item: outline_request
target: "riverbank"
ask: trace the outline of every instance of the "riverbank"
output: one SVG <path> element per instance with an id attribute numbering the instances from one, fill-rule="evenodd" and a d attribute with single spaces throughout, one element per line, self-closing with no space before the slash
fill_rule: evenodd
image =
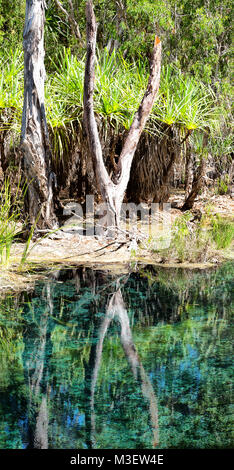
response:
<path id="1" fill-rule="evenodd" d="M 36 280 L 45 276 L 50 272 L 65 266 L 91 266 L 95 269 L 103 269 L 113 272 L 124 273 L 129 272 L 141 265 L 153 265 L 168 268 L 207 269 L 226 261 L 234 259 L 233 242 L 226 249 L 217 249 L 211 235 L 210 221 L 214 215 L 220 217 L 221 222 L 227 220 L 233 223 L 234 204 L 232 199 L 228 196 L 219 196 L 207 200 L 205 196 L 200 196 L 189 219 L 180 211 L 180 193 L 178 192 L 171 201 L 170 222 L 167 218 L 169 214 L 160 213 L 160 220 L 153 220 L 149 231 L 149 226 L 143 225 L 134 227 L 135 237 L 126 232 L 117 240 L 109 240 L 103 236 L 89 235 L 84 233 L 82 224 L 70 220 L 57 231 L 49 233 L 30 243 L 28 248 L 25 263 L 21 262 L 25 247 L 25 243 L 14 243 L 11 248 L 11 253 L 8 265 L 0 267 L 0 292 L 31 290 Z M 223 226 L 219 228 L 222 236 Z"/>
<path id="2" fill-rule="evenodd" d="M 14 255 L 11 266 L 0 269 L 0 295 L 12 292 L 19 292 L 23 290 L 32 291 L 37 280 L 44 279 L 53 272 L 65 267 L 75 268 L 80 266 L 91 267 L 96 270 L 102 270 L 116 274 L 125 274 L 136 270 L 144 265 L 151 265 L 167 269 L 181 268 L 182 269 L 203 270 L 215 267 L 224 262 L 230 260 L 234 260 L 233 252 L 231 249 L 224 252 L 217 250 L 213 252 L 211 257 L 206 262 L 178 262 L 174 261 L 166 262 L 160 253 L 153 253 L 148 250 L 140 250 L 134 254 L 129 248 L 128 244 L 121 246 L 119 242 L 114 242 L 107 244 L 97 240 L 91 239 L 78 240 L 75 236 L 68 239 L 58 240 L 47 239 L 42 241 L 35 246 L 30 253 L 25 264 L 20 268 L 20 259 L 24 246 L 17 244 L 14 247 Z"/>

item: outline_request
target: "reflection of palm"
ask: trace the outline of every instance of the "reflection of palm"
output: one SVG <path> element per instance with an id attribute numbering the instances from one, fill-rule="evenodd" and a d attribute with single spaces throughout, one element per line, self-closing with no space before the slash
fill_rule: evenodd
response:
<path id="1" fill-rule="evenodd" d="M 129 322 L 129 319 L 125 305 L 120 288 L 119 288 L 112 296 L 108 303 L 105 316 L 101 324 L 99 331 L 99 339 L 96 347 L 94 364 L 91 377 L 91 392 L 90 396 L 91 416 L 91 421 L 92 445 L 95 445 L 95 425 L 94 400 L 95 388 L 102 355 L 103 343 L 106 333 L 112 320 L 115 318 L 119 321 L 121 328 L 120 339 L 127 359 L 131 367 L 134 377 L 140 381 L 143 395 L 145 396 L 149 403 L 149 412 L 152 426 L 153 436 L 153 447 L 156 447 L 159 443 L 158 413 L 157 400 L 151 383 L 146 373 L 138 355 L 133 341 L 132 334 Z"/>

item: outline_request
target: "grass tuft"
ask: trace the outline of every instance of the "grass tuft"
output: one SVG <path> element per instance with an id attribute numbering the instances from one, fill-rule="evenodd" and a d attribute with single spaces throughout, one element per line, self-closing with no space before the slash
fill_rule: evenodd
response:
<path id="1" fill-rule="evenodd" d="M 217 249 L 225 249 L 229 248 L 234 238 L 234 222 L 226 219 L 221 218 L 219 215 L 217 215 L 213 217 L 212 222 L 212 227 L 211 234 L 212 232 L 212 237 L 216 245 Z"/>

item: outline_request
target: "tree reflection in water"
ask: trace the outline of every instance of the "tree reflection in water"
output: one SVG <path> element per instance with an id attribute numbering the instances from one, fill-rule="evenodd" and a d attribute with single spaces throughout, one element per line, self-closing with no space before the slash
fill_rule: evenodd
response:
<path id="1" fill-rule="evenodd" d="M 53 304 L 50 284 L 47 284 L 44 289 L 46 291 L 47 303 L 47 307 L 41 316 L 40 321 L 38 338 L 35 342 L 34 355 L 32 362 L 27 364 L 28 381 L 29 391 L 29 413 L 28 411 L 29 421 L 28 431 L 29 441 L 28 448 L 48 449 L 48 405 L 47 403 L 50 390 L 48 379 L 48 363 L 46 360 L 46 349 L 48 322 L 48 318 L 53 312 Z"/>
<path id="2" fill-rule="evenodd" d="M 89 448 L 96 448 L 95 413 L 95 389 L 102 356 L 104 338 L 111 323 L 115 319 L 120 323 L 121 329 L 120 337 L 122 346 L 127 360 L 130 366 L 135 379 L 140 382 L 142 393 L 149 403 L 149 410 L 152 428 L 153 438 L 153 447 L 156 447 L 159 443 L 158 409 L 157 404 L 157 400 L 151 383 L 140 360 L 133 341 L 128 315 L 122 295 L 120 287 L 118 287 L 116 292 L 111 297 L 106 308 L 106 314 L 103 319 L 98 334 L 98 340 L 97 344 L 92 346 L 88 365 L 86 367 L 86 375 L 85 375 L 87 387 L 86 392 L 90 402 L 90 415 L 86 414 L 86 420 L 88 433 L 87 444 Z M 119 286 L 119 280 L 117 280 L 117 286 Z"/>
<path id="3" fill-rule="evenodd" d="M 146 268 L 142 270 L 121 276 L 107 272 L 82 267 L 57 271 L 45 282 L 39 283 L 32 294 L 25 293 L 0 299 L 0 448 L 129 448 L 147 448 L 226 447 L 231 446 L 231 380 L 232 376 L 231 297 L 233 274 L 232 264 L 213 270 L 203 272 Z"/>

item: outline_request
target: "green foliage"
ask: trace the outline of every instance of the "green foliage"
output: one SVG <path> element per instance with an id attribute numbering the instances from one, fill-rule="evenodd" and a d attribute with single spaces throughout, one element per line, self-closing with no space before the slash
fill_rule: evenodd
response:
<path id="1" fill-rule="evenodd" d="M 233 241 L 234 237 L 234 222 L 226 219 L 221 218 L 218 214 L 212 218 L 211 224 L 212 226 L 212 236 L 218 249 L 225 249 L 229 247 Z"/>
<path id="2" fill-rule="evenodd" d="M 10 2 L 7 0 L 0 0 L 0 48 L 2 44 L 3 49 L 16 48 L 22 41 L 22 34 L 24 22 L 24 17 L 26 0 L 11 0 Z"/>
<path id="3" fill-rule="evenodd" d="M 217 108 L 215 106 L 215 97 L 211 89 L 207 88 L 203 84 L 192 77 L 181 73 L 181 71 L 170 66 L 168 66 L 162 69 L 162 74 L 159 97 L 154 107 L 155 117 L 169 125 L 179 123 L 188 130 L 203 129 L 207 126 L 212 126 L 212 123 L 216 121 Z"/>
<path id="4" fill-rule="evenodd" d="M 136 110 L 144 93 L 147 82 L 147 66 L 145 62 L 130 63 L 124 59 L 121 53 L 116 54 L 115 50 L 111 55 L 105 50 L 98 53 L 98 59 L 96 73 L 95 100 L 95 111 L 103 119 L 108 122 L 118 131 L 119 126 L 129 129 Z M 192 78 L 184 75 L 179 71 L 168 66 L 162 70 L 162 76 L 160 92 L 147 127 L 152 132 L 160 121 L 169 125 L 176 124 L 190 130 L 198 128 L 202 130 L 204 127 L 211 126 L 216 117 L 215 98 L 211 91 Z M 57 59 L 58 67 L 56 72 L 47 85 L 47 101 L 48 119 L 52 129 L 65 128 L 69 121 L 81 119 L 82 110 L 84 66 L 84 59 L 79 61 L 72 55 L 70 50 L 65 50 Z"/>
<path id="5" fill-rule="evenodd" d="M 189 236 L 191 232 L 190 232 L 188 223 L 191 218 L 191 214 L 189 212 L 183 216 L 178 218 L 175 222 L 174 227 L 174 235 L 172 243 L 177 253 L 179 261 L 182 262 L 186 260 L 187 260 L 188 243 Z M 191 250 L 191 246 L 189 242 L 190 248 Z"/>
<path id="6" fill-rule="evenodd" d="M 185 0 L 181 1 L 175 0 L 120 0 L 96 0 L 94 6 L 99 26 L 97 40 L 99 50 L 96 71 L 95 110 L 100 122 L 112 126 L 116 133 L 130 127 L 133 117 L 145 90 L 149 69 L 149 61 L 155 33 L 159 34 L 163 48 L 163 63 L 160 90 L 145 131 L 160 133 L 160 122 L 179 127 L 183 139 L 187 130 L 193 131 L 192 150 L 201 155 L 196 149 L 196 130 L 201 138 L 205 129 L 209 128 L 210 134 L 207 150 L 215 159 L 215 165 L 219 169 L 226 172 L 229 167 L 233 144 L 231 130 L 231 101 L 232 89 L 230 77 L 231 45 L 231 15 L 233 6 L 230 0 L 221 1 Z M 75 18 L 79 25 L 83 41 L 79 42 L 74 39 L 68 19 L 56 6 L 55 1 L 47 1 L 45 39 L 46 52 L 45 57 L 47 75 L 46 92 L 47 117 L 52 140 L 54 160 L 64 169 L 68 167 L 67 163 L 82 117 L 83 84 L 85 57 L 85 0 L 73 0 Z M 22 39 L 25 4 L 25 0 L 0 1 L 0 132 L 11 129 L 14 133 L 14 138 L 19 139 L 23 101 L 23 68 Z M 226 193 L 227 183 L 223 177 L 218 185 L 218 192 Z M 69 1 L 61 0 L 64 7 L 70 12 Z"/>
<path id="7" fill-rule="evenodd" d="M 193 224 L 190 220 L 194 217 L 188 210 L 184 215 L 177 217 L 171 228 L 171 235 L 170 246 L 165 249 L 160 249 L 159 253 L 161 254 L 164 261 L 170 261 L 175 260 L 181 263 L 188 262 L 206 262 L 211 246 L 211 242 L 208 231 L 203 227 L 203 221 Z"/>
<path id="8" fill-rule="evenodd" d="M 231 243 L 233 242 L 234 230 L 234 222 L 223 218 L 219 215 L 212 215 L 212 209 L 208 206 L 200 221 L 192 222 L 193 214 L 188 211 L 184 215 L 177 217 L 171 229 L 171 239 L 169 248 L 165 249 L 160 249 L 159 253 L 161 254 L 164 261 L 170 261 L 175 260 L 180 263 L 187 262 L 207 262 L 214 254 L 214 250 L 224 250 L 230 247 Z M 153 248 L 154 240 L 149 243 L 149 249 L 153 251 L 158 251 Z"/>
<path id="9" fill-rule="evenodd" d="M 12 49 L 2 55 L 0 53 L 0 132 L 7 129 L 15 127 L 19 133 L 20 127 L 20 119 L 23 103 L 23 55 L 18 48 L 13 51 Z"/>
<path id="10" fill-rule="evenodd" d="M 94 0 L 95 11 L 99 25 L 98 32 L 98 44 L 102 50 L 111 40 L 115 41 L 119 50 L 130 58 L 149 58 L 155 33 L 159 35 L 163 43 L 165 62 L 171 64 L 176 64 L 184 71 L 188 71 L 209 84 L 214 83 L 215 87 L 220 87 L 220 79 L 228 76 L 228 72 L 231 54 L 231 23 L 233 6 L 231 0 L 206 2 L 202 0 L 182 0 L 146 0 L 139 2 L 139 0 L 123 0 L 119 3 L 115 0 Z M 48 1 L 46 13 L 46 47 L 48 54 L 46 58 L 47 66 L 51 65 L 48 56 L 55 55 L 58 49 L 70 46 L 79 55 L 84 52 L 80 44 L 75 44 L 70 25 L 64 13 L 56 7 L 54 1 Z M 25 0 L 14 0 L 10 3 L 6 0 L 1 0 L 0 37 L 11 47 L 21 42 L 24 16 Z M 83 39 L 85 39 L 85 0 L 72 0 L 76 19 L 79 25 Z M 68 0 L 60 0 L 64 7 L 69 12 L 70 8 Z"/>
<path id="11" fill-rule="evenodd" d="M 94 3 L 99 26 L 98 33 L 98 44 L 101 51 L 98 56 L 95 97 L 95 109 L 101 120 L 112 125 L 118 133 L 119 127 L 128 129 L 145 89 L 148 73 L 148 60 L 156 30 L 162 39 L 164 66 L 162 72 L 160 92 L 146 129 L 152 132 L 158 132 L 159 122 L 179 126 L 188 130 L 212 128 L 217 119 L 217 100 L 210 86 L 214 87 L 211 78 L 216 69 L 215 57 L 210 52 L 221 37 L 220 62 L 229 55 L 229 25 L 227 15 L 231 3 L 226 1 L 221 9 L 207 4 L 206 7 L 198 0 L 192 5 L 185 0 L 181 3 L 175 0 L 169 2 L 148 0 L 143 2 L 126 0 L 120 2 L 103 0 Z M 76 129 L 82 118 L 82 106 L 84 61 L 84 51 L 79 44 L 75 44 L 66 15 L 65 16 L 51 0 L 46 11 L 46 66 L 48 73 L 48 80 L 46 86 L 46 100 L 48 123 L 51 131 L 55 159 L 62 162 L 67 158 Z M 23 59 L 20 46 L 15 47 L 15 41 L 13 51 L 9 54 L 6 49 L 0 60 L 1 75 L 0 84 L 0 105 L 2 111 L 4 126 L 9 126 L 16 129 L 19 136 L 23 98 Z M 2 8 L 2 24 L 8 33 L 20 28 L 25 5 L 25 1 L 15 0 L 8 12 L 5 0 L 1 0 Z M 73 0 L 75 16 L 85 40 L 85 19 L 84 15 L 85 1 Z M 110 55 L 106 47 L 112 38 L 118 46 Z M 211 75 L 199 71 L 202 56 L 202 63 L 211 71 Z M 224 66 L 222 72 L 218 74 L 216 82 L 226 74 Z M 70 12 L 69 2 L 62 0 L 63 6 Z M 215 85 L 221 97 L 223 90 Z M 194 49 L 199 37 L 199 48 Z M 13 6 L 19 17 L 13 15 Z M 213 42 L 208 40 L 211 36 L 215 38 Z M 223 110 L 225 105 L 219 97 Z M 212 59 L 213 66 L 207 62 Z M 225 75 L 226 84 L 228 88 L 228 80 Z M 201 52 L 201 43 L 205 53 Z M 11 34 L 7 34 L 10 42 Z M 196 62 L 191 62 L 192 56 Z M 229 95 L 229 89 L 225 96 Z"/>
<path id="12" fill-rule="evenodd" d="M 226 194 L 228 190 L 229 183 L 230 183 L 228 174 L 227 176 L 226 174 L 222 179 L 222 177 L 218 178 L 217 183 L 217 194 L 222 195 Z"/>
<path id="13" fill-rule="evenodd" d="M 6 265 L 9 263 L 10 257 L 11 248 L 14 240 L 19 230 L 20 212 L 18 202 L 18 198 L 20 193 L 20 189 L 18 185 L 15 195 L 14 199 L 12 202 L 11 190 L 9 180 L 6 180 L 2 186 L 0 193 L 0 265 Z"/>

